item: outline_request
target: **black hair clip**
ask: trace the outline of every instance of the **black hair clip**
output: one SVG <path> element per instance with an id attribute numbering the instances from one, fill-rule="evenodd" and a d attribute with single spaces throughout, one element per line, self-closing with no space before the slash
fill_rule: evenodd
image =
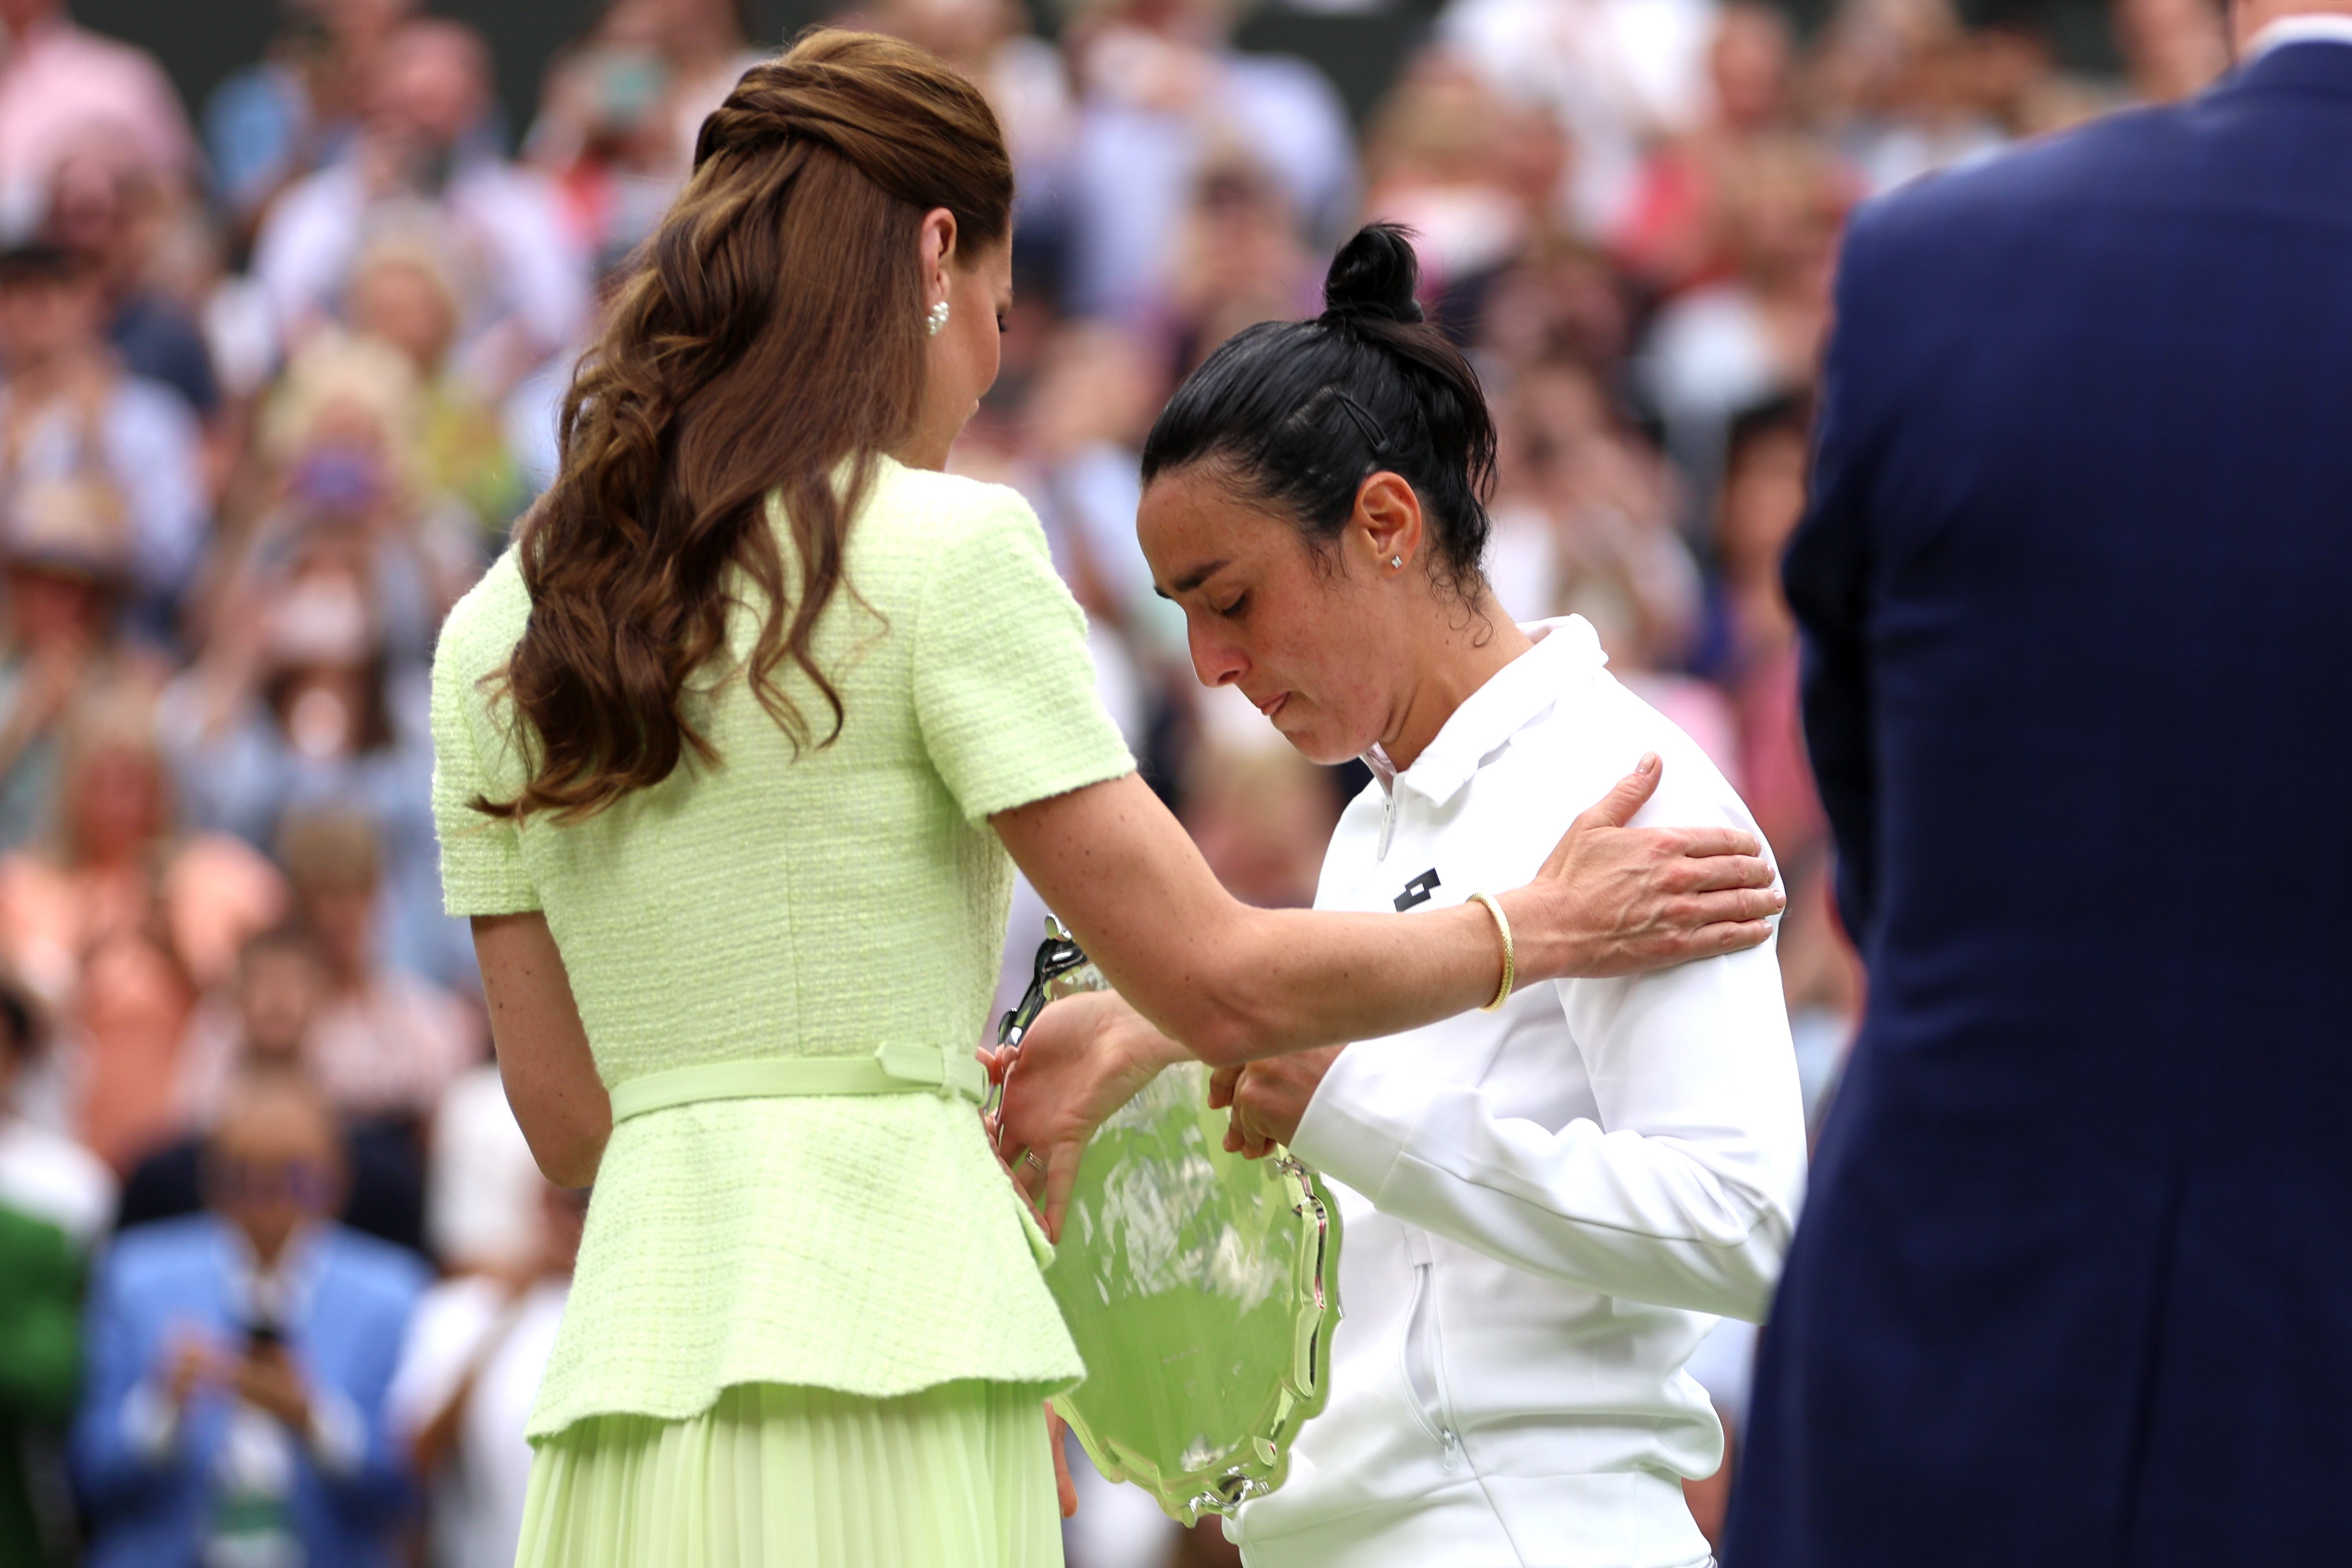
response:
<path id="1" fill-rule="evenodd" d="M 1389 449 L 1389 443 L 1380 433 L 1377 423 L 1369 413 L 1346 392 L 1333 388 L 1332 396 L 1355 424 L 1376 457 L 1385 456 Z"/>

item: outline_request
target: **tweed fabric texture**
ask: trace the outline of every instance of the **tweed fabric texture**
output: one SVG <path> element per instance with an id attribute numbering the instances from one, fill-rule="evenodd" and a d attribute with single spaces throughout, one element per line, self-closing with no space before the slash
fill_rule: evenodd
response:
<path id="1" fill-rule="evenodd" d="M 494 822 L 469 808 L 477 791 L 508 798 L 524 777 L 509 708 L 484 680 L 504 667 L 530 612 L 511 552 L 456 608 L 444 629 L 435 671 L 436 798 L 446 902 L 456 915 L 544 910 L 605 1084 L 687 1065 L 791 1056 L 865 1055 L 888 1040 L 968 1049 L 982 1037 L 1005 935 L 1011 863 L 986 820 L 990 814 L 1127 773 L 1134 763 L 1095 694 L 1082 613 L 1053 571 L 1041 527 L 1015 492 L 882 460 L 846 546 L 847 584 L 819 620 L 812 651 L 839 689 L 845 717 L 830 745 L 796 748 L 740 675 L 761 618 L 750 589 L 730 626 L 730 659 L 693 697 L 691 712 L 720 753 L 579 824 Z M 631 1119 L 614 1131 L 599 1172 L 573 1290 L 530 1430 L 541 1437 L 593 1415 L 691 1417 L 739 1383 L 791 1383 L 886 1398 L 961 1378 L 1067 1384 L 1083 1370 L 1037 1271 L 1038 1243 L 967 1101 L 915 1095 L 694 1103 Z M 776 679 L 823 736 L 831 713 L 812 684 L 787 665 Z"/>
<path id="2" fill-rule="evenodd" d="M 1064 1558 L 1052 1461 L 1038 1388 L 962 1382 L 890 1400 L 867 1400 L 824 1389 L 765 1385 L 729 1390 L 710 1412 L 681 1424 L 626 1416 L 598 1417 L 539 1447 L 532 1467 L 517 1565 L 528 1568 L 1061 1568 Z"/>

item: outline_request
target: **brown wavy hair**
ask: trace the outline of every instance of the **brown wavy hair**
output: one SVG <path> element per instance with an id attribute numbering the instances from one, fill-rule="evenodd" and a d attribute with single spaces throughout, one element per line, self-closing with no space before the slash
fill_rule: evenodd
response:
<path id="1" fill-rule="evenodd" d="M 810 652 L 814 625 L 843 583 L 845 533 L 871 482 L 874 458 L 911 434 L 925 384 L 924 314 L 917 239 L 924 214 L 943 207 L 955 216 L 960 258 L 990 249 L 1009 235 L 1013 175 L 995 116 L 972 85 L 924 50 L 884 36 L 815 28 L 779 57 L 752 68 L 699 131 L 693 174 L 617 298 L 600 342 L 582 360 L 561 411 L 561 474 L 519 532 L 519 563 L 533 608 L 502 680 L 527 730 L 530 779 L 514 801 L 474 803 L 490 816 L 577 820 L 668 777 L 685 757 L 714 763 L 718 752 L 685 710 L 689 680 L 724 652 L 727 618 L 746 580 L 767 614 L 745 672 L 758 699 L 797 745 L 830 743 L 844 721 L 838 690 Z M 790 659 L 832 710 L 823 738 L 774 678 Z M 763 502 L 776 491 L 799 571 L 793 584 Z"/>

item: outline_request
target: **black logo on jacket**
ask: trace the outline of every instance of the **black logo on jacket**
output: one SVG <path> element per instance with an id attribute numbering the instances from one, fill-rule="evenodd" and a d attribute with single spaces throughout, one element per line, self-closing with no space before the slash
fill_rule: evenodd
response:
<path id="1" fill-rule="evenodd" d="M 1433 868 L 1412 879 L 1393 901 L 1396 911 L 1402 912 L 1429 900 L 1433 890 L 1441 885 L 1437 871 Z"/>

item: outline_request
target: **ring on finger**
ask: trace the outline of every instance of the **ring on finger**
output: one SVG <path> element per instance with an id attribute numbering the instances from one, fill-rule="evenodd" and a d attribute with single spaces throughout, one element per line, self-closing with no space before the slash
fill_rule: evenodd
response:
<path id="1" fill-rule="evenodd" d="M 1046 1168 L 1045 1163 L 1042 1160 L 1034 1149 L 1024 1150 L 1022 1160 L 1023 1164 L 1033 1166 L 1042 1173 L 1045 1172 Z"/>

